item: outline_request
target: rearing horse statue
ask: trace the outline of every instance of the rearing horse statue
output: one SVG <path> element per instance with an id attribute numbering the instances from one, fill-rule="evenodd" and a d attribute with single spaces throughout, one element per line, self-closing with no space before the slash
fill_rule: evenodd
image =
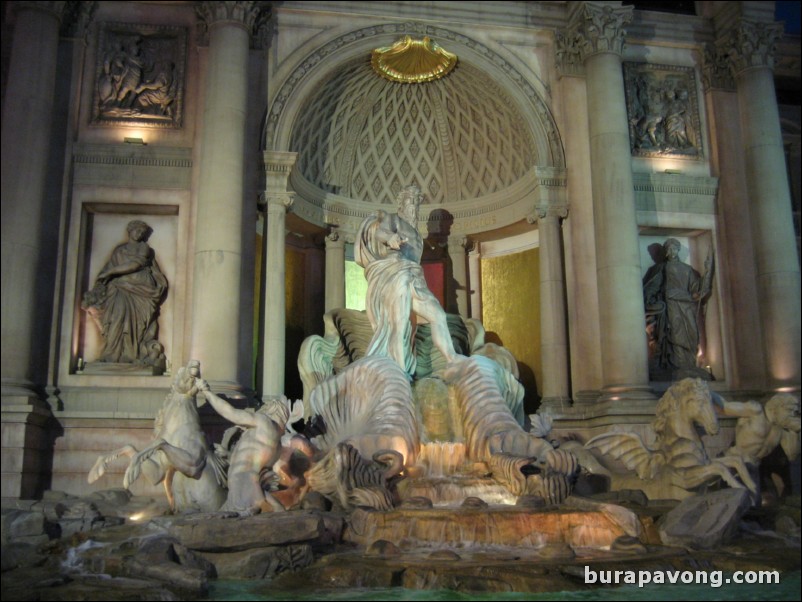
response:
<path id="1" fill-rule="evenodd" d="M 222 461 L 209 447 L 201 427 L 197 407 L 196 397 L 200 391 L 200 363 L 192 359 L 186 366 L 179 369 L 170 392 L 155 419 L 153 441 L 141 451 L 129 444 L 108 454 L 99 457 L 88 476 L 88 482 L 93 483 L 105 473 L 110 462 L 122 456 L 131 458 L 122 483 L 127 490 L 142 473 L 154 484 L 163 483 L 171 511 L 175 512 L 193 507 L 206 511 L 216 511 L 226 499 L 225 482 L 226 467 Z M 179 473 L 190 479 L 174 488 L 175 473 Z"/>

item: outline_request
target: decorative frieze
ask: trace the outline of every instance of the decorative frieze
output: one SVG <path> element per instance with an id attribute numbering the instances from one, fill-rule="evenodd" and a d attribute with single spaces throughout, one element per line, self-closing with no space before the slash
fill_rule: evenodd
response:
<path id="1" fill-rule="evenodd" d="M 104 23 L 99 27 L 92 107 L 91 123 L 95 125 L 134 125 L 142 127 L 173 128 L 182 128 L 187 38 L 187 30 L 181 27 L 140 25 L 117 23 Z"/>
<path id="2" fill-rule="evenodd" d="M 623 66 L 631 151 L 634 157 L 660 157 L 675 156 L 689 158 L 702 158 L 703 154 L 701 122 L 699 113 L 694 68 L 687 67 L 625 62 Z"/>

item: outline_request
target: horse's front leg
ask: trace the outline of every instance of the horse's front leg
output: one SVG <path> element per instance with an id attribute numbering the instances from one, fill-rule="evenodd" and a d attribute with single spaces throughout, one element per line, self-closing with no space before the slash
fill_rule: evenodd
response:
<path id="1" fill-rule="evenodd" d="M 713 463 L 719 463 L 727 467 L 735 470 L 743 483 L 751 491 L 756 494 L 759 491 L 757 485 L 750 475 L 747 467 L 741 458 L 737 456 L 724 456 L 719 458 L 714 458 Z"/>

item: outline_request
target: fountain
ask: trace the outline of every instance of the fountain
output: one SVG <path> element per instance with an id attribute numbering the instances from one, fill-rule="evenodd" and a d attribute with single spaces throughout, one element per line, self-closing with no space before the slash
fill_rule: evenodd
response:
<path id="1" fill-rule="evenodd" d="M 269 587 L 293 590 L 327 586 L 438 588 L 474 591 L 555 591 L 577 589 L 583 566 L 604 567 L 611 562 L 650 571 L 702 561 L 741 571 L 758 561 L 789 570 L 798 567 L 798 527 L 785 538 L 797 547 L 791 557 L 756 540 L 730 554 L 689 556 L 684 549 L 713 549 L 731 540 L 758 487 L 749 472 L 768 451 L 763 434 L 792 452 L 799 449 L 798 404 L 781 396 L 763 414 L 759 406 L 714 400 L 705 382 L 689 380 L 672 385 L 656 408 L 653 447 L 631 433 L 609 432 L 583 443 L 548 441 L 550 420 L 534 415 L 530 432 L 524 428 L 523 393 L 513 355 L 503 347 L 485 342 L 481 323 L 445 314 L 426 286 L 420 266 L 421 239 L 414 227 L 420 195 L 414 187 L 401 190 L 399 213 L 371 216 L 360 227 L 354 252 L 368 279 L 368 311 L 334 310 L 324 315 L 325 333 L 305 340 L 298 361 L 304 388 L 303 405 L 270 399 L 257 411 L 237 409 L 211 391 L 195 361 L 181 369 L 157 419 L 154 440 L 139 452 L 132 444 L 100 457 L 88 478 L 95 479 L 118 457 L 129 458 L 125 487 L 141 474 L 163 484 L 174 515 L 158 516 L 152 500 L 132 500 L 126 492 L 82 498 L 52 496 L 26 514 L 4 514 L 4 538 L 28 537 L 32 514 L 76 539 L 68 548 L 65 580 L 74 588 L 97 588 L 88 577 L 111 574 L 107 586 L 125 598 L 135 590 L 148 599 L 172 595 L 157 588 L 166 583 L 187 599 L 206 596 L 210 578 L 275 579 Z M 715 405 L 740 418 L 737 442 L 723 458 L 710 458 L 696 430 L 699 424 L 710 434 L 718 430 Z M 195 404 L 205 401 L 234 424 L 220 445 L 206 445 Z M 622 491 L 582 498 L 575 489 L 594 495 L 586 480 L 595 471 Z M 4 572 L 4 594 L 26 592 L 25 572 Z M 303 415 L 307 429 L 299 435 L 291 428 Z M 4 568 L 18 558 L 4 549 Z"/>

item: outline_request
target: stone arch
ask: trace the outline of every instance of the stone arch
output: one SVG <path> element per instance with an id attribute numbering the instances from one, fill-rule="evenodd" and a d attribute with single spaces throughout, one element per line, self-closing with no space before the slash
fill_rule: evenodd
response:
<path id="1" fill-rule="evenodd" d="M 562 170 L 565 166 L 564 150 L 558 128 L 549 108 L 540 91 L 512 64 L 486 45 L 463 34 L 440 27 L 414 22 L 373 25 L 343 34 L 319 47 L 304 59 L 283 82 L 269 108 L 263 129 L 263 142 L 265 150 L 289 150 L 292 129 L 306 99 L 324 82 L 331 72 L 360 57 L 367 57 L 374 47 L 392 44 L 401 34 L 426 35 L 447 43 L 449 48 L 485 74 L 496 74 L 495 81 L 515 103 L 531 132 L 535 142 L 538 165 Z"/>

